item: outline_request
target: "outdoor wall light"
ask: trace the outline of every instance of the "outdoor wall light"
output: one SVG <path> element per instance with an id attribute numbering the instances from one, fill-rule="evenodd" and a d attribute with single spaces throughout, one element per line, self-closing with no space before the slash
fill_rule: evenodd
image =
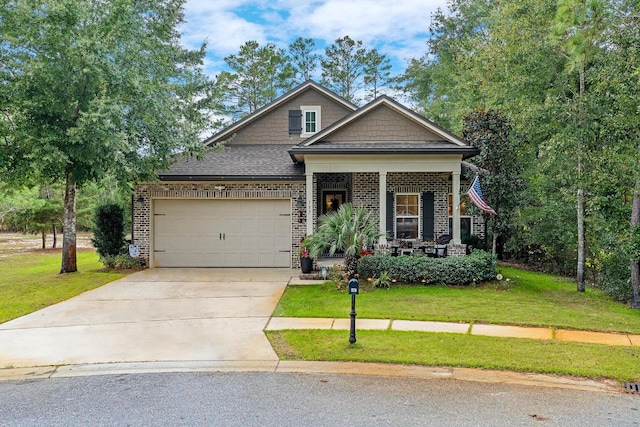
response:
<path id="1" fill-rule="evenodd" d="M 297 208 L 301 208 L 305 207 L 305 200 L 300 196 L 299 195 L 296 199 L 296 206 Z"/>
<path id="2" fill-rule="evenodd" d="M 136 199 L 135 204 L 136 208 L 143 208 L 144 206 L 144 198 L 141 196 Z"/>

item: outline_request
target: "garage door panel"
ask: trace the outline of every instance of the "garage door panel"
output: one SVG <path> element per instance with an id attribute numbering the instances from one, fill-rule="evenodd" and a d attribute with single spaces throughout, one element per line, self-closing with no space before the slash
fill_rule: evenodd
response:
<path id="1" fill-rule="evenodd" d="M 154 200 L 154 216 L 153 234 L 154 266 L 160 267 L 290 267 L 291 232 L 290 200 Z"/>

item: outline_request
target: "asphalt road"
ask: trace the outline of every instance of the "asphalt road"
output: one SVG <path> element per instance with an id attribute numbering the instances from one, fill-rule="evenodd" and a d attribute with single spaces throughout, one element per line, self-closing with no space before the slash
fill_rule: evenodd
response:
<path id="1" fill-rule="evenodd" d="M 110 375 L 25 381 L 0 381 L 0 426 L 319 426 L 640 426 L 640 396 L 632 395 L 437 379 L 418 379 L 365 376 L 267 373 L 215 373 L 185 374 L 166 374 Z"/>

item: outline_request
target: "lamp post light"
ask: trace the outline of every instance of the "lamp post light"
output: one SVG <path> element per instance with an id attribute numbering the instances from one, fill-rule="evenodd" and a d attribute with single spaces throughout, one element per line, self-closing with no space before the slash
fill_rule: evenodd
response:
<path id="1" fill-rule="evenodd" d="M 349 340 L 350 344 L 354 344 L 356 341 L 356 335 L 355 331 L 356 321 L 356 316 L 357 314 L 355 310 L 356 296 L 359 292 L 359 284 L 357 279 L 353 278 L 349 280 L 348 285 L 349 294 L 352 296 L 350 318 L 350 335 Z"/>

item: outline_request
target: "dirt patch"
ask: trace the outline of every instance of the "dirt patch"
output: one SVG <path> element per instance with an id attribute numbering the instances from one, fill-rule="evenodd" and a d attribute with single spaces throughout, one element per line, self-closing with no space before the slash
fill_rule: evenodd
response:
<path id="1" fill-rule="evenodd" d="M 0 233 L 0 257 L 5 257 L 19 254 L 35 252 L 60 252 L 62 247 L 62 233 L 57 236 L 57 248 L 52 248 L 53 240 L 53 236 L 50 234 L 45 237 L 46 249 L 42 249 L 42 240 L 40 235 L 33 235 L 17 233 Z M 94 248 L 91 242 L 92 233 L 78 233 L 76 246 L 77 250 L 93 250 Z"/>

